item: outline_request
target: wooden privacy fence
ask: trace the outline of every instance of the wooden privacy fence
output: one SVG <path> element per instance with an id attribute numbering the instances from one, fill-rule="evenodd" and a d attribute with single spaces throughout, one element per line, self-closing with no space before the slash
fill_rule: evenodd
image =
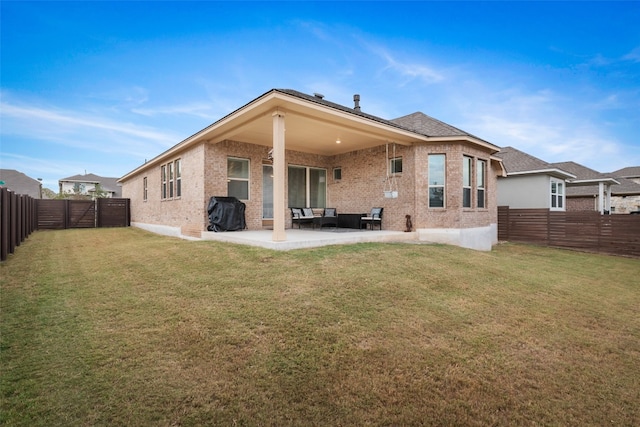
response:
<path id="1" fill-rule="evenodd" d="M 59 200 L 35 199 L 29 196 L 16 194 L 4 188 L 0 188 L 0 261 L 4 261 L 32 232 L 38 229 L 57 229 L 80 228 L 109 227 L 125 227 L 130 225 L 130 200 L 121 198 L 99 198 L 94 201 L 88 200 Z"/>
<path id="2" fill-rule="evenodd" d="M 38 229 L 57 229 L 80 228 L 111 227 L 125 227 L 130 225 L 130 200 L 121 198 L 99 198 L 94 200 L 37 200 Z"/>
<path id="3" fill-rule="evenodd" d="M 9 254 L 14 253 L 16 247 L 20 245 L 37 227 L 36 206 L 36 199 L 29 196 L 16 194 L 5 188 L 0 188 L 0 261 L 6 260 Z"/>
<path id="4" fill-rule="evenodd" d="M 498 208 L 498 239 L 504 241 L 512 241 L 599 252 L 640 257 L 640 215 L 602 215 L 594 211 L 557 212 L 546 209 L 513 209 L 503 206 Z"/>

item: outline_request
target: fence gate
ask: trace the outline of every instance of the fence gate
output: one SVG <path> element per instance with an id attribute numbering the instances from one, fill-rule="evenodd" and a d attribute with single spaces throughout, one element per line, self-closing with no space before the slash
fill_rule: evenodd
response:
<path id="1" fill-rule="evenodd" d="M 116 198 L 99 198 L 94 201 L 84 200 L 49 200 L 41 199 L 37 200 L 37 207 L 38 229 L 57 229 L 80 228 L 111 227 L 125 227 L 130 225 L 130 199 Z"/>

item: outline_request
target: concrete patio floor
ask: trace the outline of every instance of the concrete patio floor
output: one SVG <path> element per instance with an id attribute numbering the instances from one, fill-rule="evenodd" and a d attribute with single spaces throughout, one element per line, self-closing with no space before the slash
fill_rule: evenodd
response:
<path id="1" fill-rule="evenodd" d="M 334 229 L 321 230 L 305 229 L 286 229 L 286 241 L 272 242 L 272 230 L 251 230 L 220 232 L 202 232 L 201 239 L 256 246 L 277 250 L 288 250 L 304 248 L 319 247 L 329 245 L 348 244 L 368 242 L 414 242 L 418 240 L 415 232 L 390 231 L 386 230 L 366 230 Z"/>

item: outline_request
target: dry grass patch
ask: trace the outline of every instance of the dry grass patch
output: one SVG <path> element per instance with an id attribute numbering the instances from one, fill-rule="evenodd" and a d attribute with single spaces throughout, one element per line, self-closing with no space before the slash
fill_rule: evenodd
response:
<path id="1" fill-rule="evenodd" d="M 416 425 L 640 425 L 640 379 L 639 260 L 516 245 L 501 245 L 488 253 L 438 245 L 364 244 L 282 252 L 211 242 L 190 242 L 150 234 L 134 228 L 35 232 L 1 268 L 2 420 L 6 425 Z"/>

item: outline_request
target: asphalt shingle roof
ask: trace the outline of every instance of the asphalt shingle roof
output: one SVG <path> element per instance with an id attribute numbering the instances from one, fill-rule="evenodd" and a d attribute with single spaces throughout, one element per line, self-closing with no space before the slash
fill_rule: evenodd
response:
<path id="1" fill-rule="evenodd" d="M 19 171 L 10 169 L 0 169 L 0 181 L 4 181 L 5 183 L 3 187 L 7 188 L 17 194 L 27 195 L 34 198 L 40 198 L 41 196 L 40 192 L 41 184 L 38 180 L 32 178 Z"/>
<path id="2" fill-rule="evenodd" d="M 511 147 L 504 147 L 497 153 L 495 155 L 503 159 L 503 164 L 508 174 L 510 173 L 533 172 L 542 170 L 557 169 L 549 163 L 531 155 Z"/>
<path id="3" fill-rule="evenodd" d="M 631 167 L 627 167 L 610 173 L 611 176 L 623 178 L 635 178 L 640 177 L 640 166 L 635 166 Z"/>

